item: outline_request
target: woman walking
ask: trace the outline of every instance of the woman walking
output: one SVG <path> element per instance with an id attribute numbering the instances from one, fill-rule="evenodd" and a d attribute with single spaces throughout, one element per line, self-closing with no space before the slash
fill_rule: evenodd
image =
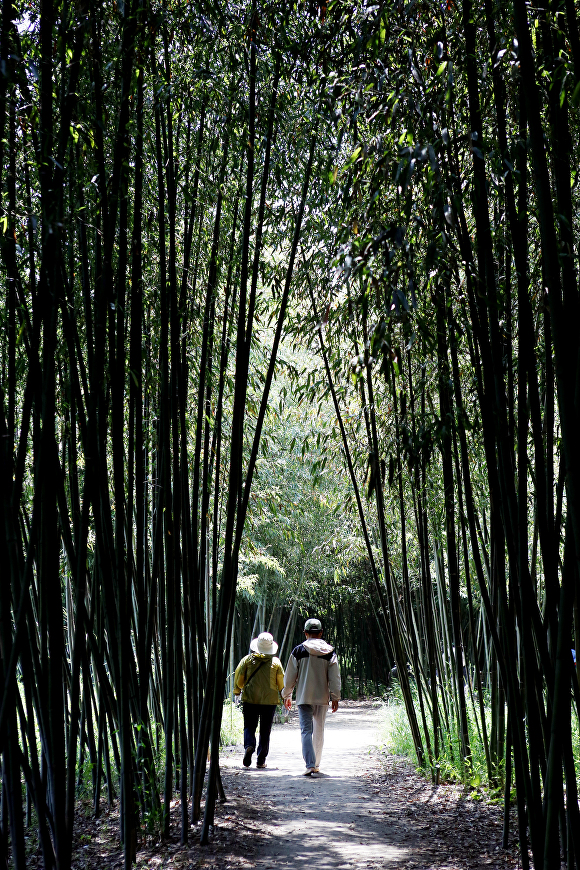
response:
<path id="1" fill-rule="evenodd" d="M 279 647 L 269 632 L 263 632 L 250 643 L 251 652 L 241 660 L 236 669 L 234 680 L 234 693 L 237 697 L 242 693 L 244 725 L 244 744 L 245 750 L 243 761 L 244 767 L 249 767 L 253 753 L 256 747 L 256 731 L 259 720 L 260 726 L 257 754 L 257 769 L 266 768 L 266 758 L 268 754 L 270 737 L 274 714 L 284 683 L 284 671 L 280 661 L 275 655 Z"/>

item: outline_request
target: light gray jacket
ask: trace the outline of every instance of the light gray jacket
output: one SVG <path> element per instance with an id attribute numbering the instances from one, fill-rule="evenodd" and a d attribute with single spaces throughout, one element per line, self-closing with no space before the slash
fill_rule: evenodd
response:
<path id="1" fill-rule="evenodd" d="M 309 638 L 293 650 L 289 659 L 284 678 L 284 687 L 281 694 L 283 698 L 290 698 L 296 685 L 296 704 L 328 705 L 329 700 L 340 700 L 341 681 L 337 658 L 333 647 L 321 638 Z"/>

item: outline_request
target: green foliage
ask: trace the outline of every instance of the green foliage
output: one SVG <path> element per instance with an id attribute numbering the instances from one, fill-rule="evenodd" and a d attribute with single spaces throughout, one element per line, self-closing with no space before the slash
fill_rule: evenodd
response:
<path id="1" fill-rule="evenodd" d="M 485 750 L 479 735 L 472 708 L 468 707 L 469 715 L 468 720 L 470 744 L 472 754 L 470 764 L 461 764 L 461 749 L 457 727 L 451 727 L 445 734 L 438 757 L 433 757 L 433 770 L 428 768 L 423 770 L 424 775 L 430 778 L 434 775 L 435 768 L 438 767 L 441 781 L 454 781 L 461 782 L 472 788 L 490 787 L 487 777 Z M 381 738 L 385 748 L 390 753 L 407 757 L 416 761 L 416 754 L 399 684 L 395 680 L 393 687 L 388 693 L 385 708 L 385 714 Z M 432 718 L 427 717 L 431 746 L 435 746 Z M 416 686 L 412 694 L 417 716 L 419 709 Z M 488 704 L 486 711 L 487 718 L 491 723 L 491 711 Z M 425 742 L 425 734 L 421 723 L 422 738 Z M 501 781 L 501 769 L 497 775 Z"/>
<path id="2" fill-rule="evenodd" d="M 370 680 L 360 680 L 356 677 L 348 675 L 342 677 L 341 682 L 341 698 L 356 700 L 363 698 L 377 697 L 381 698 L 385 697 L 387 690 L 387 686 L 380 682 L 374 682 Z"/>
<path id="3" fill-rule="evenodd" d="M 94 765 L 87 756 L 85 758 L 80 769 L 77 764 L 77 796 L 80 798 L 88 798 L 92 796 L 93 784 L 93 773 Z"/>
<path id="4" fill-rule="evenodd" d="M 384 716 L 379 738 L 381 746 L 388 753 L 408 758 L 416 762 L 416 758 L 413 741 L 405 708 L 399 691 L 394 691 L 388 694 L 383 710 Z"/>
<path id="5" fill-rule="evenodd" d="M 567 619 L 573 604 L 559 612 L 559 591 L 572 589 L 564 543 L 575 519 L 577 407 L 579 82 L 574 3 L 535 7 L 510 0 L 495 15 L 493 3 L 395 4 L 393 8 L 340 1 L 322 5 L 48 4 L 6 5 L 0 96 L 2 279 L 7 289 L 0 302 L 2 455 L 5 549 L 12 578 L 2 603 L 9 650 L 17 622 L 19 588 L 31 592 L 20 639 L 15 673 L 48 675 L 47 689 L 23 698 L 23 724 L 38 728 L 42 739 L 24 749 L 34 770 L 41 746 L 51 771 L 47 807 L 67 802 L 64 749 L 83 704 L 105 728 L 113 727 L 134 677 L 150 691 L 140 722 L 156 719 L 177 685 L 182 703 L 168 733 L 193 719 L 183 664 L 204 648 L 223 584 L 225 514 L 234 517 L 227 477 L 236 460 L 239 487 L 256 428 L 311 137 L 316 131 L 315 178 L 308 199 L 274 385 L 269 399 L 239 561 L 234 643 L 243 647 L 256 615 L 279 634 L 311 610 L 324 617 L 340 655 L 345 696 L 380 691 L 392 662 L 389 634 L 397 633 L 420 681 L 433 661 L 445 684 L 437 699 L 451 719 L 437 763 L 442 774 L 479 788 L 486 775 L 478 728 L 468 705 L 471 765 L 461 765 L 455 709 L 463 695 L 450 679 L 452 647 L 462 642 L 469 671 L 476 669 L 493 700 L 491 733 L 504 713 L 503 690 L 519 691 L 522 650 L 538 652 L 538 681 L 510 709 L 512 726 L 524 729 L 544 702 L 547 726 L 522 763 L 529 770 L 548 754 L 550 663 L 559 620 Z M 243 295 L 256 291 L 250 339 L 241 442 L 231 423 L 240 343 L 234 327 Z M 174 731 L 157 739 L 156 778 L 171 794 Z M 349 480 L 338 420 L 320 350 L 324 343 L 355 472 Z M 256 143 L 248 144 L 249 58 L 256 44 Z M 225 705 L 223 743 L 239 739 L 240 712 Z M 353 495 L 353 481 L 368 498 L 361 508 L 371 538 L 367 552 Z M 73 647 L 82 663 L 83 686 L 58 685 L 58 674 L 74 676 Z M 402 748 L 409 737 L 394 705 L 390 740 Z M 514 679 L 501 682 L 497 660 L 518 636 L 518 652 L 504 661 Z M 275 69 L 280 72 L 273 136 L 266 131 Z M 534 66 L 527 72 L 522 28 L 531 30 Z M 580 774 L 579 719 L 572 715 L 572 745 Z M 83 796 L 92 788 L 91 764 L 77 771 Z M 479 590 L 491 592 L 493 615 L 484 614 Z M 116 736 L 119 753 L 130 752 L 126 728 Z M 443 484 L 443 457 L 448 448 L 451 485 Z M 253 185 L 247 198 L 243 183 L 255 157 Z M 495 653 L 488 620 L 503 633 Z M 259 177 L 271 145 L 271 176 Z M 196 559 L 206 583 L 191 581 Z M 53 835 L 62 845 L 74 828 Z M 118 649 L 119 624 L 129 642 Z M 146 824 L 162 825 L 156 808 Z M 566 799 L 548 786 L 549 801 Z M 435 615 L 427 630 L 427 602 Z"/>
<path id="6" fill-rule="evenodd" d="M 157 837 L 161 835 L 163 826 L 163 809 L 161 803 L 153 803 L 149 802 L 143 812 L 142 818 L 142 822 L 145 830 L 149 836 Z"/>
<path id="7" fill-rule="evenodd" d="M 240 562 L 239 594 L 269 607 L 291 606 L 295 600 L 306 609 L 320 602 L 321 587 L 327 589 L 337 585 L 354 593 L 354 585 L 348 582 L 365 550 L 357 519 L 346 510 L 351 492 L 341 453 L 337 451 L 334 413 L 329 400 L 318 397 L 316 405 L 304 400 L 306 390 L 316 379 L 316 358 L 309 353 L 284 345 L 281 350 L 282 363 L 279 367 L 266 420 L 265 442 L 266 446 L 258 460 Z"/>
<path id="8" fill-rule="evenodd" d="M 220 740 L 220 745 L 224 746 L 237 745 L 243 744 L 243 714 L 240 706 L 233 704 L 228 699 L 224 704 L 221 727 Z"/>
<path id="9" fill-rule="evenodd" d="M 573 704 L 571 719 L 572 724 L 571 735 L 575 766 L 577 779 L 580 779 L 580 722 L 578 716 L 578 712 Z"/>

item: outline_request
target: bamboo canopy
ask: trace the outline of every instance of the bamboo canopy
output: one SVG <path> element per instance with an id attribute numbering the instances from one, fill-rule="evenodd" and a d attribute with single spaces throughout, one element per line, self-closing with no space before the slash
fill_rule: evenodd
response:
<path id="1" fill-rule="evenodd" d="M 220 777 L 220 733 L 232 667 L 258 630 L 273 630 L 286 657 L 300 636 L 302 619 L 316 608 L 339 654 L 349 692 L 382 694 L 396 676 L 418 765 L 437 783 L 446 757 L 466 784 L 474 784 L 480 745 L 488 786 L 505 794 L 507 844 L 511 784 L 515 783 L 522 864 L 580 867 L 579 744 L 580 668 L 570 652 L 580 646 L 580 304 L 578 277 L 580 46 L 577 3 L 557 0 L 542 8 L 523 0 L 396 4 L 299 3 L 294 6 L 119 0 L 115 3 L 4 0 L 0 28 L 1 273 L 0 328 L 0 653 L 2 669 L 0 867 L 27 868 L 25 829 L 34 828 L 46 870 L 71 867 L 77 794 L 83 777 L 89 780 L 94 813 L 118 801 L 125 867 L 131 868 L 140 835 L 156 824 L 169 836 L 171 800 L 179 794 L 181 843 L 199 821 L 202 845 L 209 841 L 217 799 L 226 800 Z"/>

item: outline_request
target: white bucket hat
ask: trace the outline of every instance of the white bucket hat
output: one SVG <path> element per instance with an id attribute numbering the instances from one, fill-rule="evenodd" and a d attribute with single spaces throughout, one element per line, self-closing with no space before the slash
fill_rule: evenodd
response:
<path id="1" fill-rule="evenodd" d="M 273 636 L 268 632 L 263 632 L 258 637 L 253 639 L 250 644 L 250 649 L 254 652 L 265 655 L 275 655 L 278 649 L 278 644 L 273 640 Z"/>

